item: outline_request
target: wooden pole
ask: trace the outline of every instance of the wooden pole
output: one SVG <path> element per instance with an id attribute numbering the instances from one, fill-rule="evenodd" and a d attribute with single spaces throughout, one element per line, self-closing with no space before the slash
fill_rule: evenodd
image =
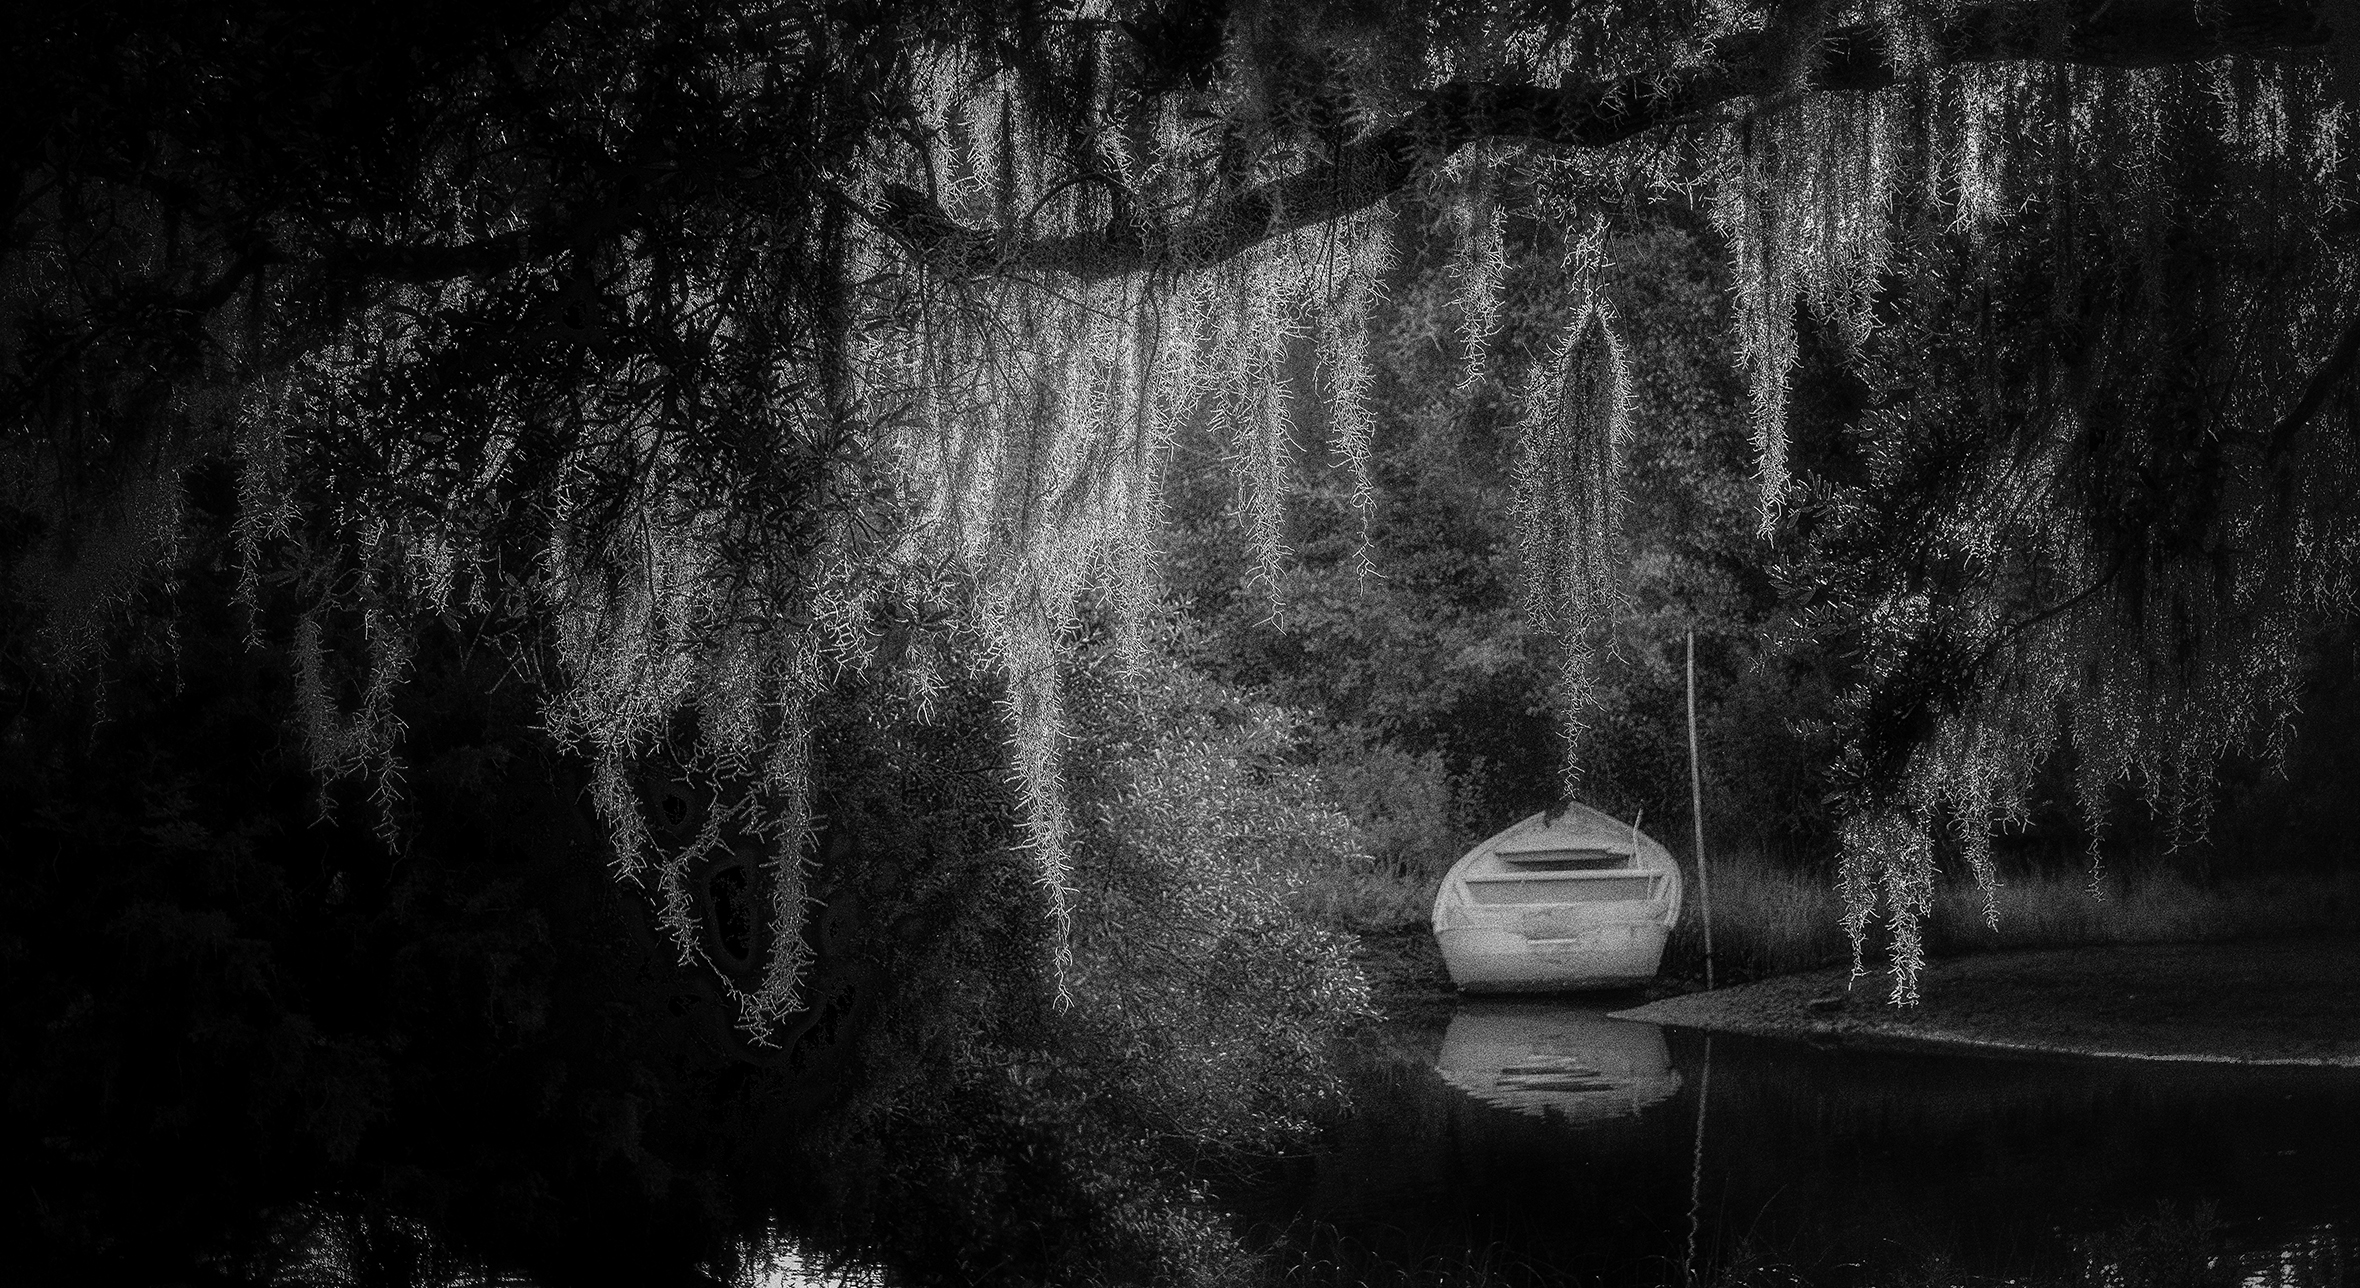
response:
<path id="1" fill-rule="evenodd" d="M 1694 632 L 1691 626 L 1686 636 L 1686 697 L 1688 741 L 1691 776 L 1694 851 L 1701 892 L 1704 924 L 1706 980 L 1708 991 L 1715 987 L 1713 957 L 1712 922 L 1709 871 L 1706 860 L 1702 822 L 1700 755 L 1697 731 L 1694 644 Z"/>

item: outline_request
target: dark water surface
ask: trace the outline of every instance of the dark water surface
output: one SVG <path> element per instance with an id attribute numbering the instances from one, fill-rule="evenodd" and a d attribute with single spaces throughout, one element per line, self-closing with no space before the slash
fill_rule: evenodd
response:
<path id="1" fill-rule="evenodd" d="M 2350 1071 L 1872 1052 L 1672 1029 L 1607 1019 L 1602 1010 L 1547 1003 L 1465 1003 L 1442 1035 L 1404 1042 L 1360 1069 L 1357 1106 L 1316 1153 L 1268 1176 L 1248 1201 L 1299 1281 L 1660 1284 L 1700 1282 L 2344 1285 L 2360 1266 L 2360 1075 Z"/>
<path id="2" fill-rule="evenodd" d="M 2360 1071 L 1873 1052 L 1695 1032 L 1613 1020 L 1599 1006 L 1464 1004 L 1444 1028 L 1392 1029 L 1354 1065 L 1355 1103 L 1309 1154 L 1268 1164 L 1231 1192 L 1252 1242 L 1271 1251 L 1273 1281 L 1311 1286 L 1708 1285 L 2067 1285 L 2111 1288 L 2360 1285 Z M 268 1217 L 259 1252 L 190 1279 L 306 1286 L 534 1284 L 450 1249 L 440 1233 L 371 1204 L 302 1202 Z M 631 1274 L 630 1282 L 881 1288 L 906 1276 L 830 1266 L 790 1238 L 771 1233 L 710 1264 L 680 1258 L 668 1275 Z"/>

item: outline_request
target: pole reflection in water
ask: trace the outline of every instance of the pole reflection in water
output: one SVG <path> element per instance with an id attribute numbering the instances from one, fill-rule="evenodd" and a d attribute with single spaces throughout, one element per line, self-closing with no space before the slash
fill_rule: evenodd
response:
<path id="1" fill-rule="evenodd" d="M 1692 1152 L 1688 1237 L 1682 1261 L 1681 1280 L 1684 1285 L 1694 1283 L 1694 1268 L 1702 1215 L 1701 1205 L 1706 1114 L 1710 1098 L 1712 1035 L 1708 1033 L 1705 1038 L 1697 1101 L 1695 1134 Z"/>

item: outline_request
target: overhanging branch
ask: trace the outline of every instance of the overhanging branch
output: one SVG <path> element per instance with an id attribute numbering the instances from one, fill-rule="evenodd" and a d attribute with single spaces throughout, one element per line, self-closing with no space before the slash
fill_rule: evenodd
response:
<path id="1" fill-rule="evenodd" d="M 2274 428 L 2269 449 L 2272 459 L 2281 456 L 2293 443 L 2300 432 L 2325 403 L 2335 386 L 2351 372 L 2356 358 L 2360 358 L 2360 309 L 2355 309 L 2335 348 L 2311 376 L 2296 403 Z"/>
<path id="2" fill-rule="evenodd" d="M 465 276 L 491 277 L 508 271 L 566 243 L 564 238 L 522 229 L 464 243 L 442 244 L 399 244 L 352 241 L 335 246 L 315 262 L 316 266 L 334 275 L 418 284 L 437 282 Z"/>
<path id="3" fill-rule="evenodd" d="M 1901 78 L 1885 28 L 1865 23 L 1828 32 L 1801 85 L 1788 83 L 1792 35 L 1773 30 L 1732 42 L 1707 63 L 1563 88 L 1462 82 L 1445 83 L 1403 118 L 1343 148 L 1327 163 L 1236 193 L 1181 225 L 1159 228 L 1131 224 L 1047 239 L 1000 235 L 961 226 L 922 193 L 895 186 L 878 217 L 937 268 L 961 274 L 1051 270 L 1093 280 L 1155 267 L 1186 269 L 1221 262 L 1273 237 L 1360 211 L 1404 187 L 1421 164 L 1482 139 L 1521 140 L 1557 147 L 1604 147 L 1702 114 L 1729 102 L 1788 90 L 1855 91 L 1887 87 Z M 1934 35 L 1926 62 L 1935 65 L 2040 62 L 2127 69 L 2193 63 L 2231 55 L 2300 51 L 2325 45 L 2324 0 L 2216 0 L 2200 9 L 2192 0 L 2076 0 L 2078 19 L 2059 24 L 2043 0 L 2006 0 L 1959 9 Z"/>

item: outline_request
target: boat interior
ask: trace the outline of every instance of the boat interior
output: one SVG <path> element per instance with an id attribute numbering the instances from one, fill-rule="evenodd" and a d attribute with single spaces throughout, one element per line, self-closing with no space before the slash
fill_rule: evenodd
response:
<path id="1" fill-rule="evenodd" d="M 1572 846 L 1544 838 L 1521 843 L 1511 842 L 1493 851 L 1502 861 L 1514 865 L 1518 870 L 1543 872 L 1632 868 L 1637 856 L 1630 849 Z"/>

